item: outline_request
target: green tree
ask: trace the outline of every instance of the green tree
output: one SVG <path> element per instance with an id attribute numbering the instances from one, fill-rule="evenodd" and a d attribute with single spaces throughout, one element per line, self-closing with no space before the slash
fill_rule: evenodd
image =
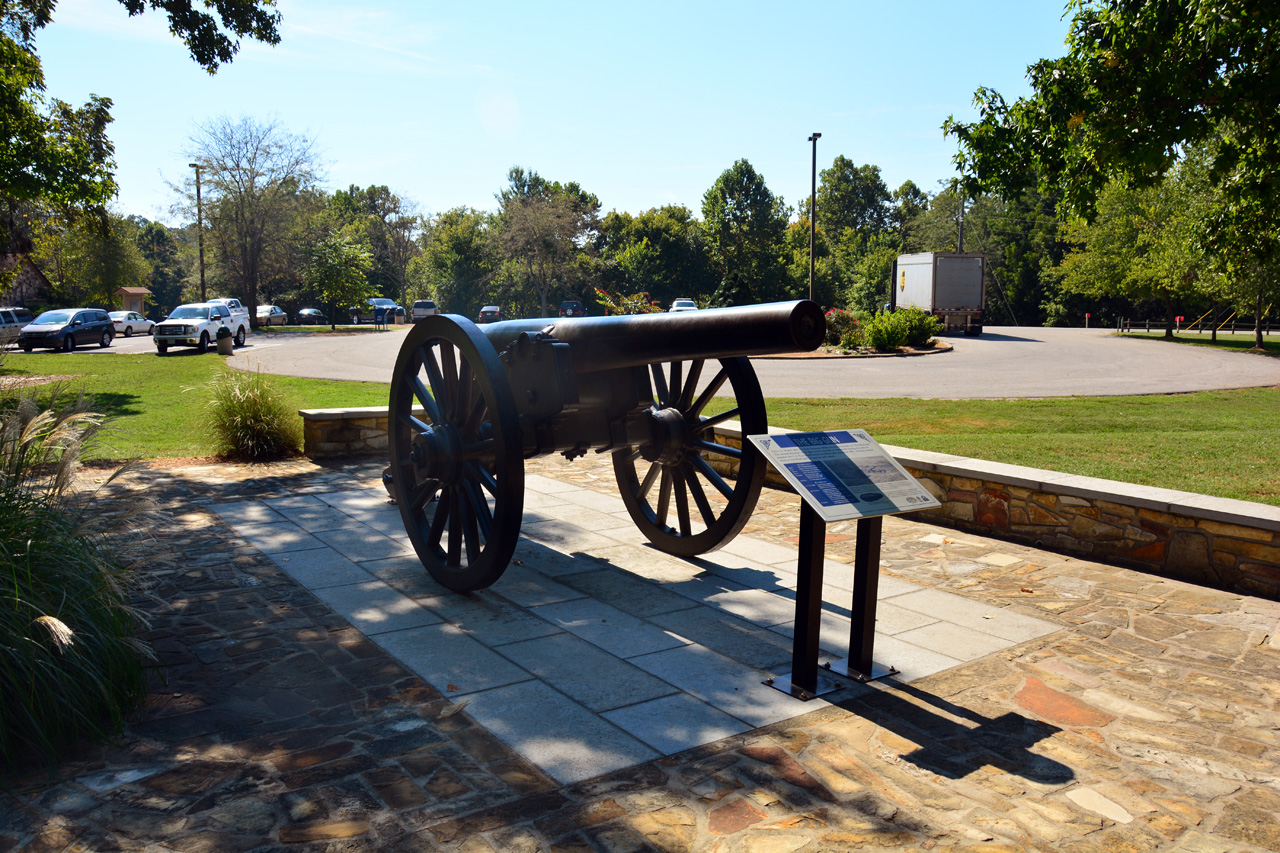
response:
<path id="1" fill-rule="evenodd" d="M 310 140 L 290 134 L 274 122 L 260 123 L 246 117 L 236 122 L 224 117 L 201 124 L 191 141 L 194 146 L 190 156 L 202 167 L 207 226 L 218 260 L 230 289 L 247 304 L 255 328 L 259 286 L 280 266 L 288 245 L 286 237 L 296 224 L 299 211 L 313 195 L 318 169 Z M 194 212 L 194 186 L 186 186 L 189 212 Z"/>
<path id="2" fill-rule="evenodd" d="M 80 109 L 44 94 L 44 74 L 35 45 L 36 33 L 52 22 L 57 0 L 4 0 L 0 5 L 0 122 L 6 131 L 0 135 L 0 248 L 24 253 L 32 248 L 32 235 L 23 208 L 35 202 L 51 204 L 67 217 L 90 213 L 104 230 L 107 224 L 106 205 L 115 194 L 113 147 L 105 131 L 110 120 L 111 99 L 94 96 Z M 132 17 L 152 7 L 168 14 L 170 31 L 186 44 L 193 58 L 211 73 L 237 53 L 240 38 L 249 37 L 274 45 L 279 39 L 273 0 L 150 0 L 120 0 Z"/>
<path id="3" fill-rule="evenodd" d="M 151 300 L 162 317 L 184 300 L 182 296 L 185 274 L 179 251 L 179 244 L 172 231 L 162 223 L 153 221 L 144 221 L 138 231 L 137 244 L 140 252 L 150 265 L 151 273 L 147 286 L 152 292 Z"/>
<path id="4" fill-rule="evenodd" d="M 959 139 L 957 160 L 970 193 L 988 189 L 1012 198 L 1032 187 L 1060 199 L 1060 209 L 1091 220 L 1101 214 L 1102 201 L 1113 182 L 1142 189 L 1158 186 L 1191 148 L 1213 146 L 1213 158 L 1206 177 L 1221 193 L 1213 209 L 1204 216 L 1201 231 L 1218 267 L 1225 270 L 1269 270 L 1276 267 L 1280 242 L 1280 116 L 1275 105 L 1280 86 L 1280 4 L 1244 0 L 1071 0 L 1067 10 L 1073 13 L 1065 57 L 1037 62 L 1027 70 L 1034 94 L 1009 105 L 998 92 L 980 88 L 975 97 L 981 117 L 971 124 L 948 118 L 943 130 Z"/>
<path id="5" fill-rule="evenodd" d="M 364 189 L 352 184 L 348 189 L 335 192 L 329 201 L 344 223 L 359 231 L 370 248 L 373 258 L 371 281 L 382 296 L 398 299 L 403 305 L 408 298 L 408 266 L 420 250 L 416 239 L 421 228 L 421 220 L 413 203 L 396 195 L 386 185 L 372 185 Z"/>
<path id="6" fill-rule="evenodd" d="M 929 195 L 912 181 L 906 180 L 893 194 L 893 206 L 889 215 L 890 225 L 898 239 L 900 251 L 904 253 L 911 253 L 923 251 L 922 247 L 911 242 L 907 237 L 907 225 L 927 210 L 929 205 Z"/>
<path id="7" fill-rule="evenodd" d="M 878 166 L 870 165 L 857 166 L 849 159 L 841 155 L 836 157 L 831 167 L 821 171 L 817 195 L 817 223 L 829 235 L 842 235 L 848 229 L 867 236 L 887 230 L 891 221 L 891 194 L 884 183 Z"/>
<path id="8" fill-rule="evenodd" d="M 787 292 L 787 275 L 783 259 L 785 234 L 788 226 L 788 211 L 782 198 L 771 193 L 763 179 L 746 159 L 741 159 L 721 174 L 704 195 L 702 207 L 704 233 L 719 283 L 714 301 L 722 305 L 774 301 Z"/>
<path id="9" fill-rule="evenodd" d="M 509 186 L 497 195 L 500 202 L 496 242 L 517 300 L 526 294 L 536 298 L 541 316 L 549 316 L 549 301 L 553 291 L 581 298 L 582 291 L 596 283 L 598 271 L 594 263 L 593 248 L 597 243 L 600 205 L 598 199 L 575 183 L 548 182 L 535 172 L 526 172 L 520 167 L 514 167 L 508 172 Z"/>
<path id="10" fill-rule="evenodd" d="M 134 223 L 114 213 L 109 213 L 105 231 L 96 222 L 79 217 L 67 228 L 51 230 L 37 242 L 37 258 L 53 284 L 55 301 L 69 306 L 94 305 L 110 310 L 116 303 L 115 292 L 122 287 L 146 287 L 149 281 L 151 267 L 137 245 L 137 228 Z"/>
<path id="11" fill-rule="evenodd" d="M 416 298 L 433 298 L 441 311 L 474 317 L 481 306 L 488 301 L 487 286 L 492 279 L 499 262 L 495 255 L 491 237 L 491 216 L 471 208 L 459 207 L 440 214 L 428 220 L 420 237 L 421 252 L 409 262 L 408 275 L 412 295 Z"/>
<path id="12" fill-rule="evenodd" d="M 337 310 L 361 304 L 378 293 L 368 282 L 368 272 L 372 266 L 372 258 L 369 252 L 345 238 L 337 235 L 330 235 L 306 249 L 305 289 L 317 302 L 330 308 L 331 328 L 335 327 Z"/>
<path id="13" fill-rule="evenodd" d="M 712 271 L 710 257 L 701 224 L 687 207 L 677 205 L 667 205 L 634 215 L 624 212 L 611 211 L 601 221 L 599 246 L 604 257 L 604 284 L 610 292 L 647 293 L 651 300 L 666 305 L 678 297 L 707 298 L 714 292 L 717 281 Z"/>

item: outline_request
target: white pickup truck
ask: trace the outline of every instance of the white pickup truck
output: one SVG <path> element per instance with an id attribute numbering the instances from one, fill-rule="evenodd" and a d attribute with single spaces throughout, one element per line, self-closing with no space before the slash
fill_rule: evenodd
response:
<path id="1" fill-rule="evenodd" d="M 204 303 L 180 305 L 163 321 L 154 328 L 154 341 L 159 354 L 165 354 L 170 346 L 192 346 L 203 354 L 216 339 L 218 328 L 225 327 L 232 331 L 235 346 L 243 346 L 249 325 L 247 312 L 241 309 L 234 311 L 226 302 L 231 301 L 239 308 L 238 300 L 221 300 Z"/>

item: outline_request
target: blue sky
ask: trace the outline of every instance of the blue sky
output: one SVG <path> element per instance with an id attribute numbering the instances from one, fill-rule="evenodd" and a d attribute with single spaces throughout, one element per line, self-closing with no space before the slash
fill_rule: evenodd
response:
<path id="1" fill-rule="evenodd" d="M 576 180 L 609 208 L 634 212 L 674 202 L 700 212 L 702 194 L 736 159 L 747 158 L 789 205 L 808 199 L 812 132 L 822 132 L 817 154 L 820 170 L 838 155 L 879 166 L 891 190 L 910 178 L 930 193 L 953 174 L 954 143 L 939 131 L 948 114 L 971 118 L 973 90 L 990 85 L 1010 98 L 1027 93 L 1026 65 L 1064 52 L 1063 3 L 1034 0 L 767 3 L 741 2 L 554 3 L 470 2 L 441 4 L 394 0 L 366 3 L 280 0 L 282 42 L 274 48 L 246 42 L 235 60 L 212 77 L 198 68 L 154 11 L 132 20 L 115 0 L 59 0 L 54 21 L 37 39 L 50 94 L 79 105 L 92 93 L 112 98 L 120 211 L 171 221 L 172 187 L 188 178 L 192 136 L 201 122 L 220 116 L 272 121 L 315 142 L 329 189 L 384 183 L 428 214 L 463 205 L 492 210 L 509 166 L 520 165 L 553 180 Z"/>

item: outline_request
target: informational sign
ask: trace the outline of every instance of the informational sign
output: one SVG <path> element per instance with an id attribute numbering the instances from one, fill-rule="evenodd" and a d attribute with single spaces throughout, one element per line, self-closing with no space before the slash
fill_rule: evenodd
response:
<path id="1" fill-rule="evenodd" d="M 825 522 L 878 516 L 941 506 L 938 501 L 863 429 L 772 435 L 753 435 L 747 436 Z"/>

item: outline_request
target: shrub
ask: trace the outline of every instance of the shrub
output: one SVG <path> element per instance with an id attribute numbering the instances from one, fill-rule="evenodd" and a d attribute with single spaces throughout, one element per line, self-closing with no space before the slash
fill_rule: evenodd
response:
<path id="1" fill-rule="evenodd" d="M 832 346 L 846 346 L 844 340 L 859 329 L 859 318 L 851 311 L 838 308 L 831 308 L 825 313 L 826 325 L 826 331 L 825 344 Z"/>
<path id="2" fill-rule="evenodd" d="M 875 315 L 864 324 L 864 343 L 880 351 L 891 351 L 904 346 L 923 347 L 931 345 L 933 335 L 941 331 L 942 327 L 936 318 L 917 307 L 912 307 Z"/>
<path id="3" fill-rule="evenodd" d="M 217 452 L 228 458 L 247 461 L 268 461 L 297 455 L 301 450 L 302 436 L 301 425 L 297 415 L 266 376 L 259 371 L 243 372 L 227 368 L 221 371 L 207 386 L 210 396 L 207 407 L 210 414 L 209 425 L 213 433 Z"/>
<path id="4" fill-rule="evenodd" d="M 61 751 L 87 737 L 104 738 L 120 729 L 124 715 L 146 694 L 145 661 L 153 656 L 148 646 L 135 637 L 138 626 L 145 623 L 128 598 L 139 539 L 129 524 L 131 507 L 99 500 L 95 492 L 75 488 L 81 451 L 102 428 L 105 419 L 91 412 L 84 396 L 69 401 L 55 388 L 47 407 L 40 407 L 35 391 L 5 396 L 0 414 L 0 697 L 0 756 L 12 768 L 34 754 L 54 762 Z"/>

